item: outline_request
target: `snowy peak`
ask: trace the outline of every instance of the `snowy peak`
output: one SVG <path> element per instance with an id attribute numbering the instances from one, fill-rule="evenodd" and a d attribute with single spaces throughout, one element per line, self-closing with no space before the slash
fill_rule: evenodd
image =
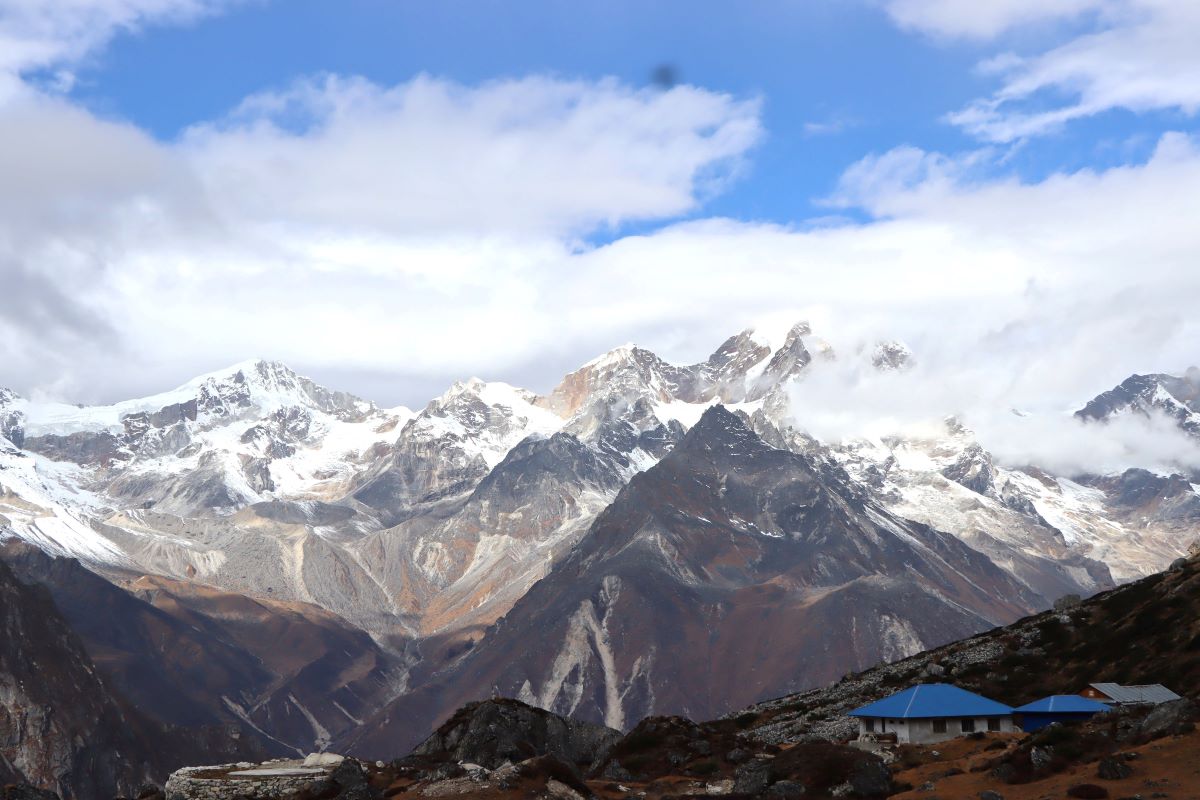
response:
<path id="1" fill-rule="evenodd" d="M 566 376 L 542 403 L 563 418 L 569 418 L 597 402 L 610 403 L 613 399 L 622 398 L 630 402 L 640 397 L 667 402 L 684 394 L 690 394 L 691 377 L 686 370 L 669 364 L 650 351 L 633 345 L 626 345 L 610 351 Z"/>
<path id="2" fill-rule="evenodd" d="M 1192 366 L 1181 376 L 1161 374 L 1133 375 L 1114 388 L 1097 396 L 1076 413 L 1076 417 L 1087 420 L 1103 421 L 1123 414 L 1132 413 L 1148 415 L 1154 412 L 1161 413 L 1174 420 L 1179 427 L 1194 436 L 1200 437 L 1200 369 Z"/>
<path id="3" fill-rule="evenodd" d="M 405 429 L 405 436 L 425 441 L 447 439 L 462 447 L 468 455 L 478 455 L 490 466 L 496 466 L 513 446 L 530 435 L 548 436 L 562 428 L 563 420 L 553 412 L 536 404 L 541 399 L 534 393 L 500 382 L 488 382 L 473 378 L 463 382 L 457 382 L 445 393 L 433 401 L 414 418 Z"/>
<path id="4" fill-rule="evenodd" d="M 806 341 L 813 342 L 824 352 L 828 349 L 823 343 L 812 339 L 809 324 L 801 322 L 791 327 L 780 342 L 751 328 L 727 338 L 705 361 L 687 366 L 676 366 L 665 361 L 649 350 L 631 344 L 615 348 L 568 375 L 541 404 L 563 417 L 574 420 L 573 429 L 586 432 L 589 419 L 593 422 L 619 416 L 622 409 L 635 407 L 641 401 L 649 405 L 692 404 L 704 407 L 718 402 L 737 403 L 758 401 L 780 385 L 797 377 L 813 359 Z"/>
<path id="5" fill-rule="evenodd" d="M 345 419 L 361 418 L 375 409 L 371 403 L 344 392 L 330 390 L 295 372 L 278 361 L 254 360 L 236 365 L 221 371 L 198 378 L 176 391 L 182 393 L 194 386 L 198 410 L 215 416 L 236 415 L 247 409 L 254 409 L 260 412 L 271 412 L 290 407 L 308 408 Z"/>
<path id="6" fill-rule="evenodd" d="M 913 353 L 904 343 L 896 341 L 884 341 L 876 344 L 872 352 L 871 359 L 873 366 L 882 371 L 892 371 L 905 369 L 911 366 Z"/>
<path id="7" fill-rule="evenodd" d="M 717 383 L 734 378 L 744 378 L 751 369 L 765 360 L 772 353 L 772 348 L 754 333 L 754 329 L 748 329 L 727 339 L 700 367 Z"/>
<path id="8" fill-rule="evenodd" d="M 286 407 L 306 408 L 348 420 L 360 419 L 375 410 L 373 404 L 346 393 L 329 390 L 298 374 L 279 362 L 256 360 L 242 363 L 198 377 L 168 392 L 102 406 L 87 406 L 48 402 L 16 401 L 12 406 L 25 411 L 27 436 L 53 435 L 64 436 L 79 433 L 127 434 L 131 426 L 160 428 L 185 419 L 207 426 L 225 421 L 265 415 Z"/>

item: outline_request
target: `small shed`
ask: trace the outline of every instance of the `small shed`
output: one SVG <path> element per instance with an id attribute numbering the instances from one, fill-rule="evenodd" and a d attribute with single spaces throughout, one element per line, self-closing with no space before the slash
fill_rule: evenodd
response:
<path id="1" fill-rule="evenodd" d="M 1016 708 L 1016 717 L 1022 730 L 1032 732 L 1052 724 L 1085 720 L 1099 713 L 1104 713 L 1110 710 L 1109 705 L 1077 695 L 1056 695 L 1046 697 Z"/>
<path id="2" fill-rule="evenodd" d="M 1013 720 L 1013 708 L 950 684 L 919 684 L 848 713 L 859 720 L 859 738 L 876 734 L 894 734 L 897 742 L 920 743 L 941 741 L 976 732 L 1012 732 L 1016 730 Z"/>
<path id="3" fill-rule="evenodd" d="M 1115 683 L 1092 683 L 1079 694 L 1084 697 L 1112 705 L 1155 705 L 1182 699 L 1179 695 L 1160 684 L 1136 685 L 1122 685 Z"/>

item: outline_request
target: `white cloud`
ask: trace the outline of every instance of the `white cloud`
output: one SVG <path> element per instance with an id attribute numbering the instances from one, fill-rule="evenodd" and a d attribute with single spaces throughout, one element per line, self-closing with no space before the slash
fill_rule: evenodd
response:
<path id="1" fill-rule="evenodd" d="M 206 14 L 219 11 L 239 0 L 0 0 L 0 101 L 14 94 L 23 93 L 22 74 L 36 70 L 55 70 L 54 82 L 57 88 L 68 88 L 75 79 L 72 70 L 77 63 L 98 51 L 118 34 L 138 31 L 148 25 L 188 22 Z"/>
<path id="2" fill-rule="evenodd" d="M 1052 131 L 1073 120 L 1116 109 L 1144 112 L 1172 108 L 1193 116 L 1200 107 L 1200 37 L 1200 4 L 1159 0 L 1130 0 L 1126 12 L 1108 28 L 1078 37 L 1058 47 L 1033 57 L 1009 59 L 999 70 L 1004 85 L 990 97 L 979 101 L 950 116 L 950 120 L 978 136 L 995 141 L 1009 141 Z M 1065 98 L 1046 109 L 1040 99 L 1050 93 Z"/>
<path id="3" fill-rule="evenodd" d="M 794 227 L 721 219 L 688 220 L 590 248 L 580 235 L 630 220 L 659 221 L 690 211 L 734 176 L 761 135 L 758 102 L 688 87 L 646 92 L 615 83 L 528 78 L 465 86 L 422 76 L 393 88 L 345 78 L 321 78 L 250 98 L 227 118 L 191 129 L 176 142 L 160 143 L 131 125 L 100 119 L 64 101 L 28 92 L 0 106 L 0 381 L 87 402 L 158 390 L 202 371 L 253 356 L 274 357 L 384 402 L 420 403 L 441 386 L 472 373 L 547 388 L 566 371 L 606 348 L 633 339 L 681 362 L 704 357 L 726 333 L 760 318 L 806 318 L 843 353 L 879 338 L 903 338 L 919 355 L 931 390 L 905 392 L 905 419 L 933 418 L 962 408 L 1000 440 L 1058 442 L 1064 459 L 1084 447 L 1070 434 L 1022 437 L 1001 428 L 1010 406 L 1053 420 L 1134 372 L 1182 370 L 1197 360 L 1200 232 L 1200 153 L 1190 137 L 1169 133 L 1146 163 L 1058 174 L 1037 182 L 992 177 L 999 157 L 990 149 L 949 156 L 907 146 L 867 157 L 846 171 L 830 204 L 866 210 L 873 221 L 830 220 Z M 1105 464 L 1123 458 L 1163 459 L 1166 446 L 1150 431 L 1145 452 L 1105 451 Z M 849 412 L 867 391 L 828 404 Z"/>
<path id="4" fill-rule="evenodd" d="M 989 39 L 1018 27 L 1073 18 L 1085 12 L 1101 10 L 1112 4 L 1110 0 L 885 0 L 885 7 L 890 16 L 902 27 L 938 36 Z"/>
<path id="5" fill-rule="evenodd" d="M 580 233 L 630 220 L 662 218 L 687 212 L 737 170 L 743 155 L 760 139 L 759 103 L 682 85 L 668 91 L 634 89 L 611 80 L 591 82 L 532 77 L 469 87 L 422 76 L 392 88 L 332 76 L 248 99 L 233 115 L 217 124 L 195 127 L 185 138 L 184 151 L 229 218 L 321 228 L 429 235 L 445 231 Z"/>
<path id="6" fill-rule="evenodd" d="M 736 172 L 743 154 L 759 137 L 758 103 L 684 86 L 665 91 L 636 90 L 616 83 L 527 78 L 467 87 L 421 76 L 397 87 L 383 88 L 362 81 L 331 78 L 252 98 L 227 119 L 189 131 L 179 143 L 159 143 L 129 125 L 102 120 L 62 100 L 33 94 L 0 106 L 0 274 L 9 289 L 0 308 L 0 356 L 24 385 L 52 384 L 85 400 L 183 377 L 189 372 L 259 353 L 317 366 L 446 374 L 530 358 L 540 344 L 559 340 L 553 316 L 565 310 L 552 277 L 577 263 L 578 234 L 630 220 L 657 219 L 686 212 Z M 549 314 L 528 307 L 546 299 Z"/>
<path id="7" fill-rule="evenodd" d="M 982 63 L 981 70 L 1000 79 L 1000 88 L 947 117 L 949 121 L 986 141 L 1007 142 L 1052 132 L 1072 121 L 1119 108 L 1137 113 L 1174 109 L 1193 116 L 1200 105 L 1200 4 L 1177 0 L 1001 0 L 992 3 L 967 0 L 892 0 L 885 7 L 900 25 L 944 37 L 964 37 L 988 40 L 1017 27 L 1068 20 L 1074 25 L 1057 38 L 1060 43 L 1027 55 L 1007 51 Z"/>
<path id="8" fill-rule="evenodd" d="M 1124 415 L 1103 424 L 1082 421 L 1072 415 L 1084 402 L 1061 406 L 1046 400 L 1055 397 L 1054 388 L 1044 385 L 1044 365 L 1030 370 L 1030 351 L 1015 348 L 1008 350 L 974 340 L 971 352 L 955 352 L 955 348 L 935 348 L 924 356 L 919 352 L 911 369 L 880 373 L 862 356 L 816 363 L 806 378 L 790 387 L 791 411 L 795 423 L 826 442 L 858 438 L 879 439 L 897 434 L 934 438 L 945 436 L 945 419 L 951 415 L 970 429 L 1000 464 L 1015 467 L 1034 465 L 1065 475 L 1118 472 L 1133 467 L 1169 472 L 1200 468 L 1200 442 L 1182 432 L 1173 421 L 1163 416 Z"/>

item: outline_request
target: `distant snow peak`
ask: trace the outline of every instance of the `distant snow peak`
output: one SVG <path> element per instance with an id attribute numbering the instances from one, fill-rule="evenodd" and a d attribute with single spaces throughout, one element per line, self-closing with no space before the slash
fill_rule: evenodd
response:
<path id="1" fill-rule="evenodd" d="M 1114 388 L 1097 396 L 1076 412 L 1075 417 L 1087 421 L 1107 421 L 1129 414 L 1151 417 L 1157 414 L 1166 415 L 1179 429 L 1200 440 L 1200 369 L 1191 366 L 1182 377 L 1164 374 L 1133 375 Z"/>
<path id="2" fill-rule="evenodd" d="M 873 366 L 883 371 L 890 371 L 906 369 L 912 365 L 913 354 L 910 348 L 902 342 L 896 341 L 881 341 L 876 344 L 871 355 L 871 361 Z"/>

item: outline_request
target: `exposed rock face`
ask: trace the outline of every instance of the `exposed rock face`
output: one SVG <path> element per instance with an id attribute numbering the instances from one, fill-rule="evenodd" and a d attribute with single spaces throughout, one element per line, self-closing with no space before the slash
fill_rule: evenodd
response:
<path id="1" fill-rule="evenodd" d="M 706 716 L 797 686 L 819 684 L 849 669 L 903 656 L 1019 616 L 1046 602 L 957 539 L 896 518 L 869 501 L 835 465 L 816 465 L 801 455 L 769 447 L 735 415 L 719 407 L 710 410 L 665 460 L 632 480 L 567 558 L 515 605 L 513 609 L 452 671 L 441 676 L 450 693 L 432 702 L 420 691 L 398 702 L 355 742 L 371 755 L 402 738 L 414 719 L 436 719 L 437 706 L 468 686 L 491 685 L 544 708 L 621 728 L 640 716 L 661 712 Z M 826 631 L 848 631 L 833 648 Z"/>
<path id="2" fill-rule="evenodd" d="M 356 727 L 355 719 L 366 715 L 374 696 L 386 692 L 395 663 L 365 634 L 317 608 L 260 601 L 159 578 L 143 577 L 130 584 L 131 593 L 90 572 L 71 559 L 52 558 L 31 547 L 13 543 L 0 547 L 0 556 L 25 581 L 46 586 L 89 653 L 117 689 L 150 716 L 165 724 L 181 726 L 220 725 L 237 729 L 263 753 L 292 754 L 328 744 L 331 739 Z"/>
<path id="3" fill-rule="evenodd" d="M 129 792 L 175 764 L 198 758 L 208 748 L 218 753 L 254 751 L 229 738 L 229 730 L 221 731 L 220 738 L 198 732 L 184 738 L 163 729 L 126 705 L 119 695 L 101 678 L 78 638 L 65 623 L 46 589 L 21 583 L 4 563 L 0 562 L 0 762 L 17 778 L 61 794 L 64 799 L 109 797 Z"/>
<path id="4" fill-rule="evenodd" d="M 380 584 L 391 593 L 402 613 L 419 621 L 417 630 L 426 635 L 441 631 L 482 629 L 501 616 L 579 540 L 596 514 L 614 497 L 620 485 L 620 465 L 566 433 L 557 433 L 546 439 L 530 438 L 515 446 L 451 513 L 425 514 L 369 536 L 352 546 Z"/>
<path id="5" fill-rule="evenodd" d="M 547 754 L 586 768 L 603 755 L 621 737 L 618 731 L 574 719 L 565 718 L 514 700 L 496 699 L 467 705 L 458 711 L 432 735 L 413 750 L 412 756 L 475 764 L 494 770 L 506 763 L 515 763 Z"/>

